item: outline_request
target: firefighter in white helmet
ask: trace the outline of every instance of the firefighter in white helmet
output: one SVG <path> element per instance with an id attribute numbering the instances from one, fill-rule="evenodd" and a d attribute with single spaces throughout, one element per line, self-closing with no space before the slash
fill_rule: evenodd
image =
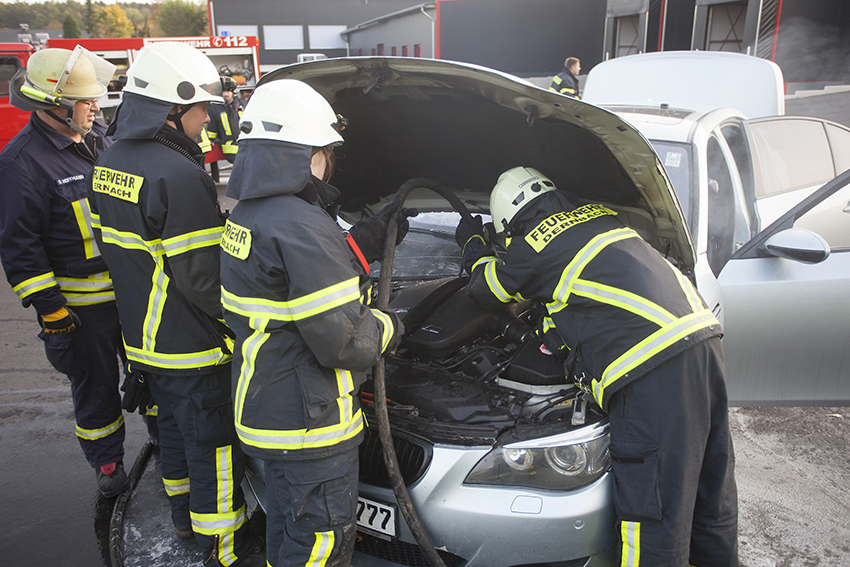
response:
<path id="1" fill-rule="evenodd" d="M 396 315 L 367 306 L 370 287 L 369 264 L 381 257 L 388 220 L 395 214 L 401 219 L 399 242 L 406 232 L 408 211 L 395 201 L 370 218 L 357 222 L 346 235 L 337 224 L 333 204 L 340 192 L 328 183 L 334 168 L 334 146 L 342 143 L 345 122 L 319 93 L 299 80 L 277 80 L 256 88 L 242 117 L 239 149 L 226 194 L 239 201 L 227 222 L 222 243 L 222 298 L 227 322 L 237 335 L 233 372 L 237 431 L 247 454 L 263 459 L 268 490 L 267 523 L 267 551 L 269 566 L 308 565 L 320 557 L 324 566 L 348 566 L 353 551 L 358 491 L 358 451 L 364 425 L 359 393 L 368 369 L 398 345 L 403 329 Z"/>
<path id="2" fill-rule="evenodd" d="M 507 252 L 500 261 L 488 245 L 480 216 L 473 222 L 462 220 L 456 231 L 457 243 L 463 247 L 463 267 L 471 274 L 467 293 L 483 306 L 495 306 L 525 298 L 540 301 L 548 312 L 540 327 L 545 346 L 564 362 L 566 376 L 609 414 L 614 502 L 620 546 L 619 565 L 737 566 L 737 499 L 720 326 L 688 279 L 631 229 L 618 220 L 616 212 L 600 204 L 575 205 L 540 170 L 518 166 L 502 174 L 491 193 L 490 210 L 496 232 L 508 235 Z"/>
<path id="3" fill-rule="evenodd" d="M 131 486 L 123 467 L 125 429 L 118 384 L 121 372 L 118 360 L 124 355 L 112 283 L 100 250 L 92 239 L 91 220 L 84 179 L 110 140 L 104 137 L 106 126 L 97 120 L 99 98 L 105 94 L 115 66 L 78 46 L 73 50 L 47 48 L 36 52 L 11 80 L 11 103 L 20 109 L 32 112 L 29 122 L 4 149 L 0 157 L 0 255 L 7 278 L 25 307 L 32 306 L 36 311 L 48 361 L 70 379 L 78 439 L 89 464 L 95 469 L 98 486 L 104 497 L 113 497 Z"/>
<path id="4" fill-rule="evenodd" d="M 116 141 L 100 158 L 89 180 L 89 193 L 102 250 L 112 272 L 127 354 L 135 380 L 132 390 L 149 386 L 158 406 L 162 473 L 178 537 L 196 539 L 202 548 L 205 566 L 265 565 L 261 550 L 250 534 L 241 482 L 246 464 L 234 429 L 230 385 L 232 348 L 231 333 L 222 320 L 219 277 L 219 244 L 223 226 L 215 185 L 203 166 L 203 154 L 195 141 L 208 118 L 207 109 L 211 102 L 221 102 L 222 83 L 213 63 L 200 51 L 181 43 L 167 42 L 146 45 L 128 70 L 123 100 L 112 126 Z"/>

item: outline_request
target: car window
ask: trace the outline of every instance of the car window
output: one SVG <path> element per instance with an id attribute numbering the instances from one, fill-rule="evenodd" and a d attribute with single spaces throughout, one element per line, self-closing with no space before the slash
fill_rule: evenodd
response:
<path id="1" fill-rule="evenodd" d="M 693 240 L 697 240 L 696 229 L 697 225 L 696 218 L 696 211 L 691 209 L 691 195 L 694 190 L 692 186 L 692 167 L 691 146 L 687 144 L 679 144 L 655 140 L 651 142 L 667 172 L 682 209 L 687 218 L 688 224 L 691 230 Z"/>
<path id="2" fill-rule="evenodd" d="M 751 157 L 746 141 L 741 123 L 730 123 L 721 126 L 721 132 L 733 156 L 740 177 L 748 214 L 751 224 L 756 224 L 755 194 Z"/>
<path id="3" fill-rule="evenodd" d="M 837 176 L 850 168 L 850 130 L 831 124 L 827 124 L 827 130 L 831 147 L 835 163 L 835 170 Z"/>
<path id="4" fill-rule="evenodd" d="M 832 251 L 850 251 L 850 184 L 840 189 L 798 218 L 794 223 L 794 228 L 806 228 L 818 234 L 828 242 Z"/>
<path id="5" fill-rule="evenodd" d="M 762 178 L 762 182 L 756 185 L 756 199 L 791 191 L 808 186 L 825 183 L 836 175 L 829 143 L 823 122 L 815 120 L 783 120 L 749 122 L 757 154 Z"/>
<path id="6" fill-rule="evenodd" d="M 0 57 L 0 96 L 9 96 L 9 83 L 19 68 L 19 59 L 15 57 Z"/>

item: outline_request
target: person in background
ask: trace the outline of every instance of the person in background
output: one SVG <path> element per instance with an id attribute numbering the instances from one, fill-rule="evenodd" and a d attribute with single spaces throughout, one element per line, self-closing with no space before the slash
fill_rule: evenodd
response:
<path id="1" fill-rule="evenodd" d="M 620 545 L 618 566 L 729 567 L 737 566 L 737 498 L 720 325 L 688 279 L 636 233 L 616 218 L 617 213 L 599 204 L 576 205 L 544 175 L 534 168 L 516 167 L 502 173 L 491 194 L 490 207 L 495 232 L 509 235 L 506 254 L 500 260 L 489 246 L 481 218 L 460 221 L 455 237 L 462 250 L 462 264 L 470 276 L 467 293 L 484 308 L 524 299 L 535 299 L 546 306 L 544 345 L 563 360 L 567 377 L 578 385 L 581 397 L 589 394 L 609 416 L 613 499 Z"/>
<path id="2" fill-rule="evenodd" d="M 224 104 L 212 103 L 209 110 L 210 122 L 205 129 L 210 143 L 220 145 L 227 160 L 232 164 L 235 160 L 238 149 L 237 141 L 239 134 L 239 123 L 244 107 L 240 97 L 234 94 L 237 88 L 237 82 L 229 77 L 223 77 L 224 87 L 223 94 Z"/>
<path id="3" fill-rule="evenodd" d="M 580 59 L 573 57 L 569 57 L 565 60 L 563 71 L 554 77 L 549 90 L 568 96 L 579 99 L 579 89 L 578 76 L 581 70 Z"/>
<path id="4" fill-rule="evenodd" d="M 364 422 L 359 393 L 367 372 L 382 356 L 394 351 L 404 330 L 396 314 L 367 307 L 371 283 L 368 265 L 382 256 L 388 220 L 399 215 L 399 243 L 408 229 L 407 216 L 414 214 L 396 201 L 353 226 L 346 235 L 336 223 L 334 203 L 340 192 L 328 183 L 334 168 L 333 146 L 340 144 L 345 123 L 318 92 L 299 80 L 276 80 L 255 89 L 242 120 L 239 151 L 227 189 L 227 196 L 239 200 L 227 222 L 222 243 L 222 298 L 226 320 L 236 334 L 233 376 L 236 428 L 246 453 L 263 460 L 267 489 L 267 554 L 270 567 L 301 565 L 348 566 L 355 542 L 358 487 L 358 447 L 363 437 Z"/>
<path id="5" fill-rule="evenodd" d="M 12 79 L 11 104 L 32 114 L 29 122 L 0 154 L 0 255 L 7 279 L 24 305 L 35 309 L 47 357 L 54 368 L 70 379 L 77 437 L 88 462 L 95 470 L 98 487 L 103 497 L 112 498 L 131 486 L 123 466 L 125 429 L 119 385 L 123 348 L 112 280 L 97 243 L 93 239 L 90 211 L 84 179 L 111 140 L 104 137 L 106 126 L 95 118 L 99 110 L 98 99 L 105 95 L 115 66 L 79 46 L 72 50 L 50 48 L 37 51 Z"/>
<path id="6" fill-rule="evenodd" d="M 164 42 L 146 45 L 128 70 L 123 101 L 111 126 L 116 141 L 101 155 L 88 180 L 94 227 L 112 273 L 128 358 L 138 383 L 147 385 L 158 404 L 162 474 L 178 538 L 195 538 L 201 547 L 205 566 L 265 566 L 261 543 L 254 539 L 249 528 L 246 505 L 241 485 L 246 464 L 234 428 L 230 382 L 232 350 L 231 332 L 222 321 L 219 275 L 219 244 L 223 225 L 213 181 L 203 168 L 203 154 L 195 141 L 207 120 L 209 103 L 221 102 L 222 82 L 212 62 L 202 52 L 184 43 Z"/>

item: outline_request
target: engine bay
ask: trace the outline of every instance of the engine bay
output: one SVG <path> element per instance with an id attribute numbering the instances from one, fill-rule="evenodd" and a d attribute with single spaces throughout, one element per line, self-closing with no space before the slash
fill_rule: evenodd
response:
<path id="1" fill-rule="evenodd" d="M 584 399 L 577 388 L 566 380 L 562 362 L 545 348 L 534 331 L 544 313 L 543 308 L 531 301 L 508 304 L 497 310 L 483 309 L 466 294 L 467 277 L 450 277 L 407 286 L 396 292 L 388 304 L 403 320 L 407 336 L 396 354 L 386 359 L 386 386 L 389 412 L 394 428 L 401 426 L 433 441 L 467 444 L 490 443 L 509 430 L 514 440 L 558 433 L 598 422 L 605 417 L 595 404 Z M 371 381 L 363 389 L 364 408 L 368 416 L 372 393 Z"/>

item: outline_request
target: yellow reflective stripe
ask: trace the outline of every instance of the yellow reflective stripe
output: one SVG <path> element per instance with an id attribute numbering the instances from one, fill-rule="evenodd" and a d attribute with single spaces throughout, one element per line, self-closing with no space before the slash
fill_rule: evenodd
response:
<path id="1" fill-rule="evenodd" d="M 469 270 L 470 274 L 479 266 L 488 264 L 492 262 L 498 262 L 498 258 L 494 256 L 488 256 L 483 257 L 478 260 L 471 266 Z"/>
<path id="2" fill-rule="evenodd" d="M 334 548 L 335 536 L 332 530 L 327 532 L 315 532 L 316 540 L 312 549 L 310 558 L 308 560 L 305 567 L 324 567 Z"/>
<path id="3" fill-rule="evenodd" d="M 373 315 L 381 321 L 383 328 L 382 333 L 381 352 L 384 352 L 392 339 L 394 332 L 394 325 L 392 319 L 388 314 L 376 309 L 371 309 Z"/>
<path id="4" fill-rule="evenodd" d="M 253 318 L 249 321 L 249 325 L 255 331 L 241 344 L 242 364 L 240 370 L 234 402 L 234 406 L 235 422 L 238 428 L 241 420 L 246 394 L 256 367 L 256 359 L 261 347 L 271 336 L 264 332 L 269 321 L 268 319 Z"/>
<path id="5" fill-rule="evenodd" d="M 99 214 L 95 212 L 90 210 L 90 215 L 92 228 L 95 229 L 101 229 L 100 218 Z"/>
<path id="6" fill-rule="evenodd" d="M 220 245 L 223 227 L 213 227 L 170 238 L 162 241 L 162 245 L 167 255 L 173 256 L 190 251 L 207 247 Z"/>
<path id="7" fill-rule="evenodd" d="M 165 253 L 161 240 L 157 239 L 149 241 L 145 241 L 142 237 L 134 233 L 129 232 L 119 231 L 113 228 L 100 226 L 103 242 L 115 245 L 128 250 L 140 250 L 148 252 L 155 257 L 161 256 Z"/>
<path id="8" fill-rule="evenodd" d="M 576 93 L 576 89 L 568 87 L 564 87 L 559 90 L 560 94 L 568 93 L 570 94 L 574 94 Z"/>
<path id="9" fill-rule="evenodd" d="M 566 308 L 569 305 L 556 300 L 545 305 L 547 312 L 551 315 L 555 314 Z"/>
<path id="10" fill-rule="evenodd" d="M 719 323 L 710 311 L 705 308 L 699 311 L 682 317 L 672 323 L 661 328 L 628 350 L 610 364 L 603 373 L 600 381 L 593 380 L 593 393 L 598 403 L 602 405 L 604 390 L 622 376 L 685 337 L 699 330 Z"/>
<path id="11" fill-rule="evenodd" d="M 232 445 L 216 448 L 216 466 L 217 508 L 218 514 L 227 514 L 233 511 L 233 497 L 236 486 L 234 479 L 234 475 L 232 455 Z M 230 565 L 237 560 L 234 550 L 234 539 L 231 532 L 221 535 L 218 542 L 218 553 L 219 561 L 224 565 Z"/>
<path id="12" fill-rule="evenodd" d="M 642 297 L 630 292 L 610 286 L 576 278 L 572 286 L 572 292 L 579 296 L 583 296 L 596 301 L 618 307 L 642 317 L 660 326 L 668 325 L 676 320 L 675 316 L 665 309 L 654 303 Z"/>
<path id="13" fill-rule="evenodd" d="M 230 126 L 228 117 L 226 112 L 222 112 L 220 115 L 220 120 L 226 136 L 231 136 L 232 134 Z"/>
<path id="14" fill-rule="evenodd" d="M 630 238 L 639 238 L 639 234 L 628 228 L 620 228 L 598 235 L 592 239 L 577 253 L 564 270 L 560 279 L 553 292 L 553 298 L 563 303 L 568 303 L 572 283 L 578 278 L 587 264 L 607 246 L 613 243 Z"/>
<path id="15" fill-rule="evenodd" d="M 241 527 L 247 520 L 246 505 L 244 504 L 237 510 L 224 513 L 198 513 L 190 510 L 191 521 L 194 531 L 204 535 L 221 535 L 233 533 Z"/>
<path id="16" fill-rule="evenodd" d="M 21 300 L 33 294 L 57 285 L 57 283 L 53 271 L 28 279 L 13 287 L 13 291 L 18 295 Z"/>
<path id="17" fill-rule="evenodd" d="M 144 351 L 154 353 L 156 345 L 156 338 L 165 307 L 167 294 L 167 287 L 170 280 L 164 271 L 162 257 L 160 256 L 154 256 L 154 267 L 151 274 L 151 290 L 149 294 L 145 316 L 142 327 L 143 334 L 142 339 L 143 342 L 142 347 Z"/>
<path id="18" fill-rule="evenodd" d="M 189 353 L 170 354 L 153 352 L 125 345 L 128 359 L 132 361 L 160 368 L 177 369 L 187 369 L 221 365 L 231 360 L 232 356 L 217 348 L 204 351 Z"/>
<path id="19" fill-rule="evenodd" d="M 115 295 L 113 291 L 97 294 L 81 294 L 63 293 L 67 304 L 70 306 L 81 306 L 92 305 L 109 302 L 110 301 L 115 301 Z"/>
<path id="20" fill-rule="evenodd" d="M 542 329 L 544 334 L 556 328 L 556 327 L 553 321 L 550 317 L 544 317 L 542 321 Z"/>
<path id="21" fill-rule="evenodd" d="M 236 424 L 237 432 L 241 440 L 246 444 L 260 448 L 273 449 L 296 450 L 332 446 L 355 437 L 363 428 L 363 419 L 362 412 L 358 409 L 350 421 L 314 429 L 282 430 L 264 430 L 247 427 L 239 423 Z"/>
<path id="22" fill-rule="evenodd" d="M 124 424 L 124 419 L 122 414 L 116 421 L 102 428 L 94 429 L 85 429 L 76 424 L 76 436 L 82 439 L 92 441 L 106 437 L 118 431 Z"/>
<path id="23" fill-rule="evenodd" d="M 668 262 L 670 268 L 676 276 L 691 306 L 694 311 L 700 310 L 704 308 L 704 304 L 701 297 L 690 281 L 677 269 Z"/>
<path id="24" fill-rule="evenodd" d="M 500 302 L 507 303 L 513 300 L 520 302 L 521 298 L 510 294 L 505 290 L 498 278 L 496 271 L 497 266 L 502 263 L 494 258 L 494 259 L 486 264 L 484 270 L 485 280 L 491 292 Z"/>
<path id="25" fill-rule="evenodd" d="M 341 369 L 334 369 L 337 381 L 338 395 L 337 403 L 339 410 L 339 417 L 340 423 L 349 423 L 353 418 L 353 400 L 350 392 L 354 390 L 354 383 L 350 371 Z"/>
<path id="26" fill-rule="evenodd" d="M 202 128 L 200 135 L 200 141 L 198 144 L 204 153 L 208 153 L 212 148 L 212 144 L 209 136 L 205 128 Z"/>
<path id="27" fill-rule="evenodd" d="M 190 491 L 190 480 L 188 477 L 180 479 L 167 479 L 163 477 L 163 484 L 168 496 L 174 496 L 187 493 Z"/>
<path id="28" fill-rule="evenodd" d="M 112 281 L 108 272 L 103 272 L 83 278 L 55 277 L 63 292 L 81 292 L 102 291 L 112 289 Z"/>
<path id="29" fill-rule="evenodd" d="M 476 239 L 480 240 L 486 247 L 486 242 L 483 236 L 479 234 L 474 234 L 463 244 L 462 251 L 461 250 L 462 256 L 465 252 L 466 247 L 472 240 Z"/>
<path id="30" fill-rule="evenodd" d="M 222 303 L 225 309 L 248 318 L 256 317 L 279 321 L 297 321 L 321 314 L 337 307 L 353 301 L 358 302 L 360 297 L 359 283 L 357 276 L 347 280 L 290 301 L 277 301 L 237 296 L 222 287 Z"/>
<path id="31" fill-rule="evenodd" d="M 96 240 L 94 240 L 92 228 L 91 210 L 88 200 L 84 198 L 72 203 L 72 207 L 84 245 L 85 258 L 92 258 L 101 256 Z"/>
<path id="32" fill-rule="evenodd" d="M 562 78 L 559 76 L 557 75 L 553 77 L 553 83 L 560 85 L 562 82 Z"/>
<path id="33" fill-rule="evenodd" d="M 147 406 L 146 410 L 144 415 L 149 416 L 155 417 L 158 416 L 158 406 L 155 404 L 151 406 Z"/>
<path id="34" fill-rule="evenodd" d="M 234 141 L 228 141 L 221 146 L 222 150 L 224 154 L 236 154 L 238 151 L 238 144 Z"/>
<path id="35" fill-rule="evenodd" d="M 622 552 L 621 556 L 620 567 L 638 567 L 640 564 L 640 522 L 632 522 L 622 521 L 621 526 Z"/>

